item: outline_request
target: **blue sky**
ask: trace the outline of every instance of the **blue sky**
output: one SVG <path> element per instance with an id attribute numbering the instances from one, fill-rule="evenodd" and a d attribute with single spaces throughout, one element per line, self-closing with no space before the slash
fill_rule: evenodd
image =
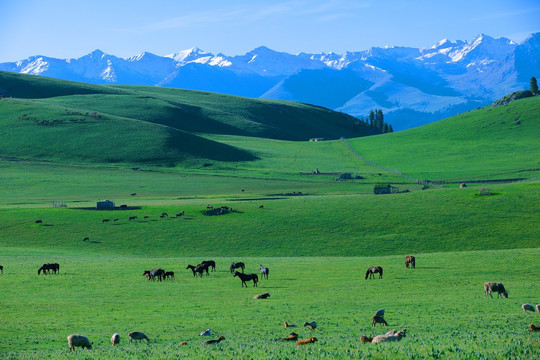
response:
<path id="1" fill-rule="evenodd" d="M 37 54 L 61 58 L 77 58 L 97 49 L 122 57 L 129 57 L 145 51 L 163 55 L 197 46 L 205 51 L 230 55 L 242 54 L 259 46 L 266 46 L 272 49 L 291 53 L 306 52 L 342 52 L 364 50 L 372 46 L 398 45 L 402 46 L 427 47 L 444 38 L 469 40 L 481 33 L 496 37 L 504 36 L 520 43 L 530 33 L 540 31 L 540 0 L 530 0 L 305 0 L 144 0 L 85 0 L 0 0 L 0 62 L 13 61 Z"/>

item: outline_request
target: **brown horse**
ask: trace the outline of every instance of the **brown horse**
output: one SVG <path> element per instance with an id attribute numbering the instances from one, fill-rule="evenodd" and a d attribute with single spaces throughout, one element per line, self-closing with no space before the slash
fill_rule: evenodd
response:
<path id="1" fill-rule="evenodd" d="M 246 274 L 236 271 L 234 275 L 234 277 L 238 277 L 241 279 L 242 283 L 242 287 L 245 285 L 247 289 L 247 286 L 246 281 L 253 281 L 254 285 L 254 287 L 257 287 L 258 280 L 258 276 L 255 274 L 254 273 L 250 274 Z"/>
<path id="2" fill-rule="evenodd" d="M 410 264 L 414 270 L 415 268 L 415 257 L 413 256 L 407 256 L 405 260 L 406 269 L 407 267 L 408 269 Z"/>
<path id="3" fill-rule="evenodd" d="M 375 278 L 375 273 L 379 273 L 379 278 L 382 278 L 383 274 L 383 268 L 379 266 L 375 266 L 377 267 L 370 267 L 367 271 L 365 277 L 365 279 L 371 278 Z"/>

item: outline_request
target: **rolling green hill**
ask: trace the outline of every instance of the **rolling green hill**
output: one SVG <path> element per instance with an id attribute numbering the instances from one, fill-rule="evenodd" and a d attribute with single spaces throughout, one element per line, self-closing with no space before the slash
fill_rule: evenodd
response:
<path id="1" fill-rule="evenodd" d="M 175 165 L 182 162 L 184 166 L 210 159 L 218 161 L 247 161 L 257 159 L 249 152 L 200 137 L 199 133 L 234 135 L 291 140 L 306 140 L 312 137 L 334 138 L 365 135 L 368 131 L 355 124 L 352 117 L 315 106 L 282 101 L 257 100 L 217 94 L 174 89 L 130 86 L 99 86 L 4 72 L 0 72 L 0 92 L 3 96 L 0 117 L 4 138 L 0 150 L 0 156 L 28 159 L 44 159 L 64 161 L 119 162 L 129 163 L 144 162 L 165 165 Z"/>
<path id="2" fill-rule="evenodd" d="M 397 169 L 403 173 L 421 179 L 453 181 L 507 179 L 526 178 L 538 178 L 540 163 L 540 96 L 513 101 L 505 106 L 488 106 L 420 127 L 394 133 L 350 140 L 351 145 L 360 155 L 386 168 Z"/>

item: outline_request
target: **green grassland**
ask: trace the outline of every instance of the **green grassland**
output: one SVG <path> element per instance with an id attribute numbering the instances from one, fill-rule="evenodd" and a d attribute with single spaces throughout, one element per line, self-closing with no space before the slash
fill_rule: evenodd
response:
<path id="1" fill-rule="evenodd" d="M 156 258 L 61 256 L 47 258 L 62 263 L 59 275 L 38 276 L 36 272 L 43 258 L 34 254 L 3 258 L 6 268 L 1 280 L 6 286 L 3 292 L 0 358 L 59 358 L 111 359 L 162 358 L 254 359 L 265 358 L 459 358 L 534 359 L 539 350 L 538 335 L 529 333 L 527 325 L 538 320 L 538 314 L 521 312 L 520 303 L 537 301 L 540 284 L 537 280 L 539 249 L 524 250 L 418 254 L 418 267 L 414 270 L 405 269 L 402 256 L 358 257 L 216 258 L 217 272 L 195 279 L 185 265 L 198 262 L 201 258 Z M 258 263 L 270 268 L 269 280 L 260 280 L 258 288 L 241 288 L 240 281 L 229 273 L 228 266 L 232 260 L 245 260 L 248 272 L 258 272 Z M 381 334 L 392 328 L 408 328 L 408 335 L 399 344 L 361 344 L 358 336 Z M 66 338 L 70 333 L 85 333 L 94 343 L 94 350 L 69 354 Z M 485 299 L 482 284 L 487 280 L 503 281 L 509 292 L 509 299 Z M 142 275 L 143 270 L 155 266 L 175 271 L 176 281 L 149 282 Z M 275 341 L 293 330 L 303 338 L 315 335 L 320 341 L 304 348 L 296 348 L 293 343 L 281 343 Z M 223 335 L 227 339 L 217 346 L 205 347 L 198 333 L 210 327 L 215 336 Z M 375 264 L 383 266 L 385 273 L 382 279 L 364 280 L 365 268 Z M 129 344 L 127 334 L 131 331 L 143 331 L 151 338 L 150 344 Z M 384 307 L 389 327 L 371 327 L 371 314 Z M 124 340 L 114 349 L 109 340 L 113 332 L 119 332 Z M 312 332 L 302 327 L 303 321 L 317 321 L 318 327 Z M 253 295 L 266 292 L 272 294 L 269 300 L 252 300 Z M 300 325 L 296 329 L 283 329 L 283 321 Z M 188 346 L 177 346 L 180 341 L 188 341 Z"/>
<path id="2" fill-rule="evenodd" d="M 494 107 L 490 106 L 409 130 L 385 135 L 351 140 L 352 145 L 358 153 L 376 163 L 392 169 L 398 169 L 403 173 L 420 179 L 447 180 L 533 178 L 538 179 L 538 172 L 540 168 L 540 115 L 540 96 L 515 101 L 505 106 Z"/>
<path id="3" fill-rule="evenodd" d="M 97 86 L 0 72 L 0 147 L 0 263 L 5 268 L 0 277 L 0 359 L 133 359 L 148 358 L 231 359 L 384 358 L 536 359 L 540 349 L 538 334 L 528 332 L 527 324 L 540 324 L 539 314 L 521 312 L 521 303 L 539 304 L 540 243 L 539 124 L 540 97 L 518 100 L 504 106 L 484 108 L 418 128 L 391 134 L 356 139 L 346 116 L 304 104 L 250 99 L 172 89 L 126 86 Z M 284 321 L 299 324 L 315 319 L 318 342 L 302 348 L 275 341 L 291 332 L 282 325 Z M 258 272 L 259 263 L 270 268 L 270 280 L 261 280 L 258 288 L 243 288 L 227 269 L 232 261 L 246 261 L 248 272 Z M 359 335 L 374 335 L 405 327 L 409 335 L 397 344 L 361 344 Z M 451 183 L 443 187 L 419 185 L 381 167 L 425 180 L 480 181 L 462 189 Z M 94 350 L 69 353 L 66 338 L 70 333 L 82 333 L 94 341 Z M 511 295 L 508 299 L 485 299 L 483 282 L 502 281 Z M 141 273 L 156 266 L 176 272 L 176 281 L 148 282 Z M 195 279 L 185 265 L 215 259 L 218 272 Z M 204 347 L 198 333 L 208 328 L 227 339 L 217 346 Z M 107 198 L 130 207 L 126 210 L 96 211 L 95 202 Z M 128 331 L 143 331 L 152 339 L 150 344 L 127 344 Z M 389 328 L 369 326 L 371 314 L 384 307 Z M 387 195 L 372 195 L 374 185 L 390 183 L 405 192 Z M 37 275 L 37 268 L 52 261 L 62 265 L 59 275 Z M 203 214 L 207 205 L 232 207 L 233 212 L 218 217 Z M 367 267 L 383 265 L 384 279 L 363 280 Z M 405 270 L 404 255 L 417 256 L 417 270 Z M 342 171 L 360 175 L 362 179 L 335 181 Z M 123 342 L 113 349 L 109 339 L 113 332 L 120 332 Z M 363 157 L 381 166 L 376 167 L 354 155 L 341 136 Z M 320 136 L 334 140 L 318 142 L 290 141 Z M 296 331 L 302 339 L 314 335 L 301 325 Z M 50 201 L 65 200 L 68 208 L 51 208 Z M 253 295 L 268 292 L 272 295 L 268 300 L 252 300 Z M 525 178 L 516 183 L 496 183 L 489 180 Z M 479 188 L 489 187 L 491 196 L 479 196 Z M 161 220 L 163 211 L 172 216 Z"/>

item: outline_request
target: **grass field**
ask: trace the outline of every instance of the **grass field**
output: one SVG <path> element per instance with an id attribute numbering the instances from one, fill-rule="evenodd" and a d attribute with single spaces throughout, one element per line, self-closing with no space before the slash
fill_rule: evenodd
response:
<path id="1" fill-rule="evenodd" d="M 540 324 L 539 313 L 522 313 L 521 303 L 540 304 L 540 242 L 539 123 L 540 97 L 515 101 L 506 106 L 488 107 L 415 129 L 379 136 L 348 139 L 354 151 L 376 164 L 421 179 L 452 181 L 443 187 L 420 185 L 357 158 L 343 140 L 316 142 L 279 140 L 309 127 L 302 138 L 323 127 L 327 110 L 300 104 L 245 99 L 170 89 L 88 85 L 0 73 L 0 87 L 9 88 L 13 98 L 0 99 L 0 263 L 5 268 L 0 277 L 0 359 L 176 359 L 335 359 L 344 358 L 401 359 L 447 358 L 466 359 L 537 359 L 540 352 L 539 334 L 528 332 L 527 324 Z M 227 269 L 232 261 L 245 261 L 248 272 L 259 272 L 259 263 L 270 268 L 270 280 L 261 280 L 258 288 L 243 288 Z M 408 336 L 397 344 L 362 344 L 358 336 L 382 334 L 391 329 L 408 328 Z M 295 330 L 304 339 L 314 334 L 320 341 L 305 347 L 275 341 L 291 332 L 283 327 L 284 320 L 301 326 Z M 73 333 L 86 334 L 94 343 L 94 350 L 69 353 L 66 337 Z M 482 290 L 485 281 L 502 281 L 511 295 L 508 299 L 486 299 Z M 156 266 L 176 272 L 176 281 L 148 282 L 141 273 Z M 195 279 L 186 266 L 210 259 L 217 261 L 217 272 Z M 217 346 L 205 347 L 199 333 L 208 328 L 227 339 Z M 379 308 L 385 308 L 389 328 L 370 326 L 371 316 Z M 148 344 L 127 344 L 127 332 L 144 331 L 152 341 Z M 96 200 L 111 199 L 128 210 L 96 211 Z M 45 262 L 61 264 L 60 275 L 37 275 L 37 269 Z M 371 192 L 376 184 L 393 184 L 402 192 L 388 195 L 375 195 Z M 232 207 L 233 211 L 221 217 L 202 214 L 209 205 Z M 364 280 L 366 268 L 377 265 L 384 267 L 384 279 Z M 330 134 L 339 139 L 341 114 L 334 114 Z M 416 255 L 418 268 L 406 270 L 404 256 Z M 114 331 L 121 333 L 122 343 L 113 349 L 109 340 Z M 335 181 L 342 172 L 360 175 L 360 179 Z M 312 333 L 301 325 L 314 319 L 320 325 Z M 269 300 L 253 300 L 254 294 L 270 292 Z M 68 208 L 51 208 L 51 201 L 65 201 Z M 480 196 L 480 188 L 490 188 L 490 196 Z M 197 127 L 210 127 L 207 133 L 199 133 Z M 198 121 L 184 121 L 183 113 Z M 491 181 L 523 179 L 512 183 Z M 284 125 L 280 137 L 273 132 Z M 457 188 L 465 180 L 469 187 Z"/>
<path id="2" fill-rule="evenodd" d="M 536 275 L 540 269 L 538 249 L 417 254 L 417 269 L 406 270 L 401 256 L 359 257 L 266 257 L 216 258 L 217 272 L 195 279 L 185 265 L 199 262 L 203 258 L 94 256 L 49 256 L 48 260 L 61 262 L 60 275 L 38 276 L 36 272 L 44 256 L 36 254 L 3 257 L 2 326 L 0 332 L 0 353 L 2 358 L 74 358 L 67 348 L 66 336 L 72 333 L 84 333 L 95 343 L 92 351 L 77 351 L 80 358 L 134 359 L 143 357 L 158 358 L 282 358 L 461 358 L 534 359 L 540 349 L 538 335 L 529 333 L 527 325 L 538 321 L 538 314 L 521 312 L 520 304 L 524 302 L 535 303 L 540 286 Z M 270 267 L 269 280 L 260 280 L 258 288 L 241 288 L 240 281 L 229 274 L 228 265 L 237 260 L 245 261 L 248 272 L 258 272 L 258 264 Z M 372 336 L 394 328 L 407 328 L 409 335 L 398 344 L 363 344 L 358 340 L 361 334 Z M 487 280 L 503 281 L 509 292 L 509 299 L 485 299 L 482 284 Z M 149 282 L 142 275 L 142 271 L 155 266 L 175 271 L 177 281 Z M 304 348 L 296 348 L 293 343 L 280 343 L 275 341 L 293 330 L 303 338 L 315 335 L 320 341 Z M 209 327 L 216 336 L 223 335 L 227 339 L 217 346 L 205 347 L 198 333 Z M 150 337 L 151 344 L 128 344 L 128 331 L 142 331 Z M 389 327 L 371 327 L 371 314 L 384 307 Z M 364 280 L 365 269 L 373 264 L 384 267 L 383 279 Z M 118 331 L 124 340 L 114 349 L 110 344 L 110 335 Z M 300 325 L 313 320 L 319 324 L 313 333 Z M 272 294 L 269 300 L 252 300 L 253 295 L 266 292 Z M 301 326 L 295 329 L 283 329 L 284 320 Z M 188 346 L 178 347 L 180 341 L 188 341 Z"/>

